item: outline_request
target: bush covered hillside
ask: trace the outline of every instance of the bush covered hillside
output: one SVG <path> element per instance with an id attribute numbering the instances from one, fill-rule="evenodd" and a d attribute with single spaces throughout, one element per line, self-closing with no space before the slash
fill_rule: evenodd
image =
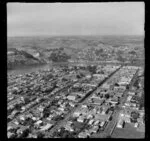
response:
<path id="1" fill-rule="evenodd" d="M 11 51 L 8 51 L 7 56 L 7 68 L 10 69 L 17 67 L 17 66 L 28 65 L 41 64 L 45 62 L 41 60 L 40 60 L 37 58 L 36 58 L 30 54 L 24 51 L 20 51 L 15 49 L 11 49 Z"/>

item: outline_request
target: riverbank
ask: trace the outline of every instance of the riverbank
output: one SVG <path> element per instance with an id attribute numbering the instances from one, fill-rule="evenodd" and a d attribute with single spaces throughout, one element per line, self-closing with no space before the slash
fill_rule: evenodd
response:
<path id="1" fill-rule="evenodd" d="M 71 65 L 69 66 L 84 65 L 107 65 L 105 64 L 112 65 L 123 65 L 123 63 L 118 62 L 104 61 L 106 62 L 102 61 L 92 62 L 93 61 L 89 62 L 90 61 L 86 62 L 81 62 L 81 61 L 79 62 L 62 62 L 56 63 L 52 62 L 54 63 L 50 62 L 45 64 L 40 64 L 25 66 L 20 66 L 13 68 L 15 69 L 10 69 L 6 72 L 9 74 L 13 74 L 17 75 L 18 74 L 22 74 L 31 72 L 40 70 L 45 69 L 50 69 L 54 66 L 59 66 L 63 65 L 63 66 L 67 65 L 65 66 Z M 133 64 L 127 63 L 124 65 L 128 65 L 131 66 L 129 65 L 133 66 L 131 65 L 140 66 L 144 66 L 144 62 L 143 64 Z"/>

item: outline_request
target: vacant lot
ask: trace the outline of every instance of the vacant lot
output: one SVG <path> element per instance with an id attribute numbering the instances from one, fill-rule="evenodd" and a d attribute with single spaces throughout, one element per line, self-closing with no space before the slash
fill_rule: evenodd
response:
<path id="1" fill-rule="evenodd" d="M 135 128 L 129 124 L 126 123 L 124 128 L 123 129 L 117 128 L 115 129 L 112 135 L 112 138 L 129 138 L 127 139 L 131 138 L 134 139 L 132 138 L 137 138 L 135 139 L 140 138 L 144 138 L 145 137 L 145 133 L 139 132 L 135 129 L 137 128 Z"/>

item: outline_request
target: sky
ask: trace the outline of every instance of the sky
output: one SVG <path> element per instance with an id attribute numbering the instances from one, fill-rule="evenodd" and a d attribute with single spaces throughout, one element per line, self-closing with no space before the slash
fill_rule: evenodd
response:
<path id="1" fill-rule="evenodd" d="M 52 35 L 56 36 L 63 35 L 144 35 L 145 9 L 144 2 L 108 2 L 104 3 L 7 3 L 7 36 L 33 36 Z"/>

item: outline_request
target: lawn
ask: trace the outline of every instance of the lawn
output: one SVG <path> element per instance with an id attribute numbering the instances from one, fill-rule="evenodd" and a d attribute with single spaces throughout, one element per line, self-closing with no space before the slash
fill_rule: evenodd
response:
<path id="1" fill-rule="evenodd" d="M 127 139 L 131 138 L 134 139 L 132 138 L 137 138 L 135 139 L 140 138 L 145 138 L 145 133 L 141 132 L 139 132 L 135 129 L 137 128 L 135 128 L 131 125 L 127 123 L 126 123 L 124 128 L 120 129 L 121 128 L 115 128 L 115 129 L 112 135 L 112 138 L 129 138 Z"/>

